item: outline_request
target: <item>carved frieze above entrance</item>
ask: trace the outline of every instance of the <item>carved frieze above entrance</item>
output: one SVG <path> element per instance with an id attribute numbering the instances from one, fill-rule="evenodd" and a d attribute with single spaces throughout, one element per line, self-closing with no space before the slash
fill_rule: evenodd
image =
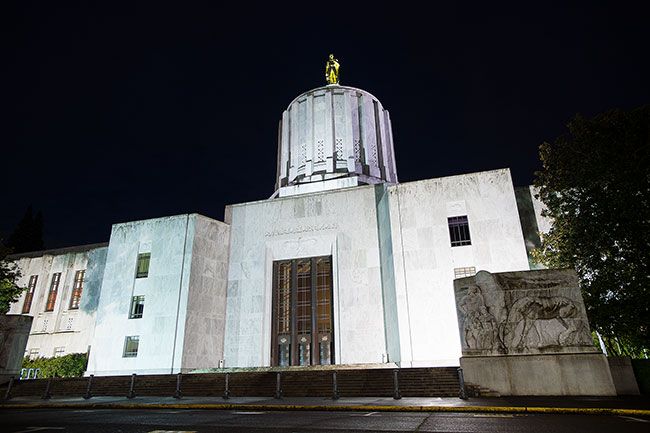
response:
<path id="1" fill-rule="evenodd" d="M 299 226 L 277 229 L 270 231 L 266 232 L 265 235 L 267 237 L 279 236 L 291 234 L 305 233 L 328 230 L 333 230 L 338 229 L 338 225 L 335 223 L 328 224 L 304 225 Z"/>

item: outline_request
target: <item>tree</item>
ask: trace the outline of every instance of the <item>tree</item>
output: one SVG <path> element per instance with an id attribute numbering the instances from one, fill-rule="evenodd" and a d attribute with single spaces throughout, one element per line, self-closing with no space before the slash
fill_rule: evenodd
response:
<path id="1" fill-rule="evenodd" d="M 17 282 L 21 275 L 17 266 L 12 261 L 5 259 L 11 250 L 7 249 L 0 241 L 0 314 L 5 314 L 9 311 L 11 304 L 17 300 L 25 289 L 25 288 L 18 287 Z"/>
<path id="2" fill-rule="evenodd" d="M 558 138 L 552 143 L 544 143 L 539 147 L 543 170 L 537 173 L 535 184 L 539 189 L 539 197 L 546 207 L 544 214 L 552 219 L 552 227 L 548 234 L 542 234 L 542 246 L 533 253 L 536 260 L 550 267 L 570 267 L 575 269 L 579 277 L 587 310 L 592 327 L 602 335 L 610 351 L 616 354 L 634 355 L 650 346 L 650 104 L 630 111 L 613 110 L 589 119 L 577 115 L 568 125 L 568 133 Z"/>
<path id="3" fill-rule="evenodd" d="M 12 249 L 13 253 L 19 253 L 44 250 L 43 235 L 43 218 L 41 212 L 38 212 L 34 217 L 31 204 L 27 209 L 23 217 L 7 240 L 6 246 Z"/>

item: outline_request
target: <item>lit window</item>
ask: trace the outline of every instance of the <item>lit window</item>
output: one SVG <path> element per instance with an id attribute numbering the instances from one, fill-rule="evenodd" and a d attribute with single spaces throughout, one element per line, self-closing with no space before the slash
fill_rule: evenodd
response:
<path id="1" fill-rule="evenodd" d="M 139 342 L 139 336 L 127 336 L 125 339 L 123 357 L 137 357 Z"/>
<path id="2" fill-rule="evenodd" d="M 449 217 L 448 222 L 451 244 L 452 247 L 458 246 L 471 245 L 469 226 L 467 216 L 457 216 L 455 217 Z"/>
<path id="3" fill-rule="evenodd" d="M 83 283 L 85 274 L 85 270 L 76 271 L 73 286 L 69 309 L 78 309 L 83 288 Z"/>
<path id="4" fill-rule="evenodd" d="M 59 285 L 61 274 L 60 272 L 53 274 L 51 283 L 50 288 L 48 294 L 47 302 L 45 311 L 48 312 L 53 311 L 55 306 Z"/>
<path id="5" fill-rule="evenodd" d="M 35 289 L 37 284 L 38 275 L 32 275 L 29 280 L 28 289 L 25 298 L 23 306 L 22 313 L 29 313 L 31 306 Z"/>
<path id="6" fill-rule="evenodd" d="M 148 276 L 149 267 L 150 259 L 150 253 L 138 253 L 137 265 L 136 278 L 144 278 Z"/>
<path id="7" fill-rule="evenodd" d="M 29 350 L 29 355 L 28 355 L 30 360 L 34 360 L 34 359 L 38 358 L 39 354 L 39 348 L 33 348 Z"/>
<path id="8" fill-rule="evenodd" d="M 65 355 L 65 347 L 55 347 L 54 350 L 53 356 L 56 357 L 60 357 Z"/>
<path id="9" fill-rule="evenodd" d="M 143 318 L 144 302 L 144 296 L 133 296 L 132 299 L 129 317 L 130 319 Z"/>
<path id="10" fill-rule="evenodd" d="M 462 267 L 458 268 L 454 268 L 454 279 L 468 277 L 472 276 L 476 274 L 476 268 L 474 267 Z"/>

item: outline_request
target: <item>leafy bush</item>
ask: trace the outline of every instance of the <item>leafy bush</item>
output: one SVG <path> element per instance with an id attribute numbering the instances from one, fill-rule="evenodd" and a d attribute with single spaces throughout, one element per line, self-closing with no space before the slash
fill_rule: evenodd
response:
<path id="1" fill-rule="evenodd" d="M 87 355 L 82 353 L 70 354 L 59 357 L 47 358 L 41 357 L 31 360 L 27 357 L 23 358 L 22 368 L 40 368 L 39 378 L 60 377 L 82 377 L 87 365 Z"/>

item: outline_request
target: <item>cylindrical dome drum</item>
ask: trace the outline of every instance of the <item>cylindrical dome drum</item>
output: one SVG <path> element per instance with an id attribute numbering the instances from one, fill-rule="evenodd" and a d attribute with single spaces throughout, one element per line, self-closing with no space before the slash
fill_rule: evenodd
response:
<path id="1" fill-rule="evenodd" d="M 329 85 L 306 92 L 294 99 L 283 114 L 279 130 L 277 189 L 281 190 L 292 186 L 317 182 L 336 184 L 328 181 L 341 178 L 355 177 L 353 185 L 385 182 L 397 183 L 391 124 L 389 114 L 375 97 L 368 92 L 355 88 L 337 85 Z M 350 186 L 350 181 L 338 185 Z M 320 189 L 333 189 L 329 187 Z"/>

